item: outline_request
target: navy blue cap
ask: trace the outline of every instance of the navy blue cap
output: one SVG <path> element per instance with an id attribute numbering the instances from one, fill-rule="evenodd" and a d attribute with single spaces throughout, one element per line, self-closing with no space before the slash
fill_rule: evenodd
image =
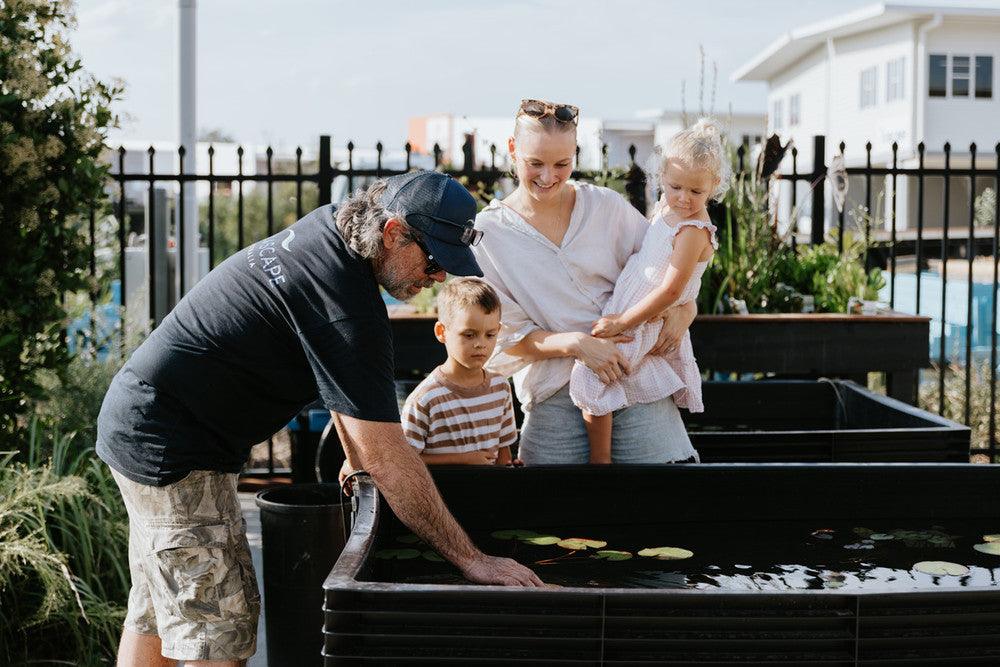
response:
<path id="1" fill-rule="evenodd" d="M 474 229 L 474 221 L 477 211 L 475 201 L 470 193 L 458 182 L 447 175 L 432 171 L 419 171 L 388 177 L 386 181 L 387 186 L 380 200 L 383 206 L 391 212 L 398 212 L 405 216 L 407 224 L 422 232 L 428 249 L 434 260 L 450 274 L 458 276 L 484 276 L 470 248 L 480 240 L 482 232 Z"/>

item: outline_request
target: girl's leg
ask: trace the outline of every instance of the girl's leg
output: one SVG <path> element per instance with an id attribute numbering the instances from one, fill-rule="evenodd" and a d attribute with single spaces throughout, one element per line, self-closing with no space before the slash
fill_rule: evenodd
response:
<path id="1" fill-rule="evenodd" d="M 590 452 L 589 463 L 594 464 L 611 464 L 611 447 L 613 419 L 611 413 L 600 415 L 595 415 L 583 410 L 583 418 L 589 442 Z"/>

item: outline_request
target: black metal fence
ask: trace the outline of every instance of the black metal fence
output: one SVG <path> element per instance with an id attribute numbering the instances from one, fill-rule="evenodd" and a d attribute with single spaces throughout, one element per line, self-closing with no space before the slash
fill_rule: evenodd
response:
<path id="1" fill-rule="evenodd" d="M 1000 165 L 987 170 L 976 168 L 977 146 L 969 147 L 970 167 L 952 168 L 950 144 L 943 147 L 943 167 L 924 166 L 925 146 L 919 145 L 917 167 L 899 167 L 898 146 L 893 143 L 890 166 L 872 166 L 872 144 L 865 145 L 865 166 L 846 168 L 846 176 L 864 183 L 862 201 L 867 211 L 871 211 L 877 195 L 872 181 L 879 178 L 891 184 L 891 196 L 885 207 L 886 230 L 872 229 L 870 216 L 866 218 L 864 231 L 867 264 L 888 270 L 889 304 L 897 307 L 897 264 L 903 256 L 915 258 L 915 313 L 939 317 L 940 341 L 936 362 L 938 411 L 944 415 L 949 405 L 945 384 L 949 373 L 964 373 L 964 423 L 973 421 L 973 260 L 979 255 L 993 258 L 989 309 L 988 382 L 989 386 L 988 431 L 984 453 L 996 461 L 997 275 L 997 246 L 1000 235 L 1000 204 L 995 203 L 991 229 L 976 228 L 976 183 L 986 177 L 996 192 L 1000 183 Z M 375 167 L 354 167 L 355 145 L 347 143 L 346 165 L 333 164 L 330 136 L 321 136 L 315 171 L 304 171 L 302 148 L 296 149 L 294 163 L 280 171 L 273 167 L 274 152 L 268 147 L 263 173 L 244 174 L 244 149 L 237 148 L 237 173 L 215 173 L 215 149 L 208 147 L 208 173 L 185 173 L 183 167 L 184 147 L 178 149 L 180 168 L 173 173 L 157 173 L 154 167 L 155 150 L 150 146 L 145 174 L 125 170 L 125 148 L 120 149 L 110 178 L 114 216 L 117 220 L 117 275 L 120 285 L 121 313 L 126 305 L 127 183 L 141 183 L 146 185 L 146 244 L 150 320 L 155 322 L 157 236 L 153 228 L 157 203 L 154 193 L 157 183 L 208 183 L 207 208 L 204 213 L 210 268 L 216 266 L 216 208 L 219 186 L 235 184 L 237 243 L 240 248 L 259 239 L 246 237 L 243 185 L 258 182 L 266 189 L 266 236 L 275 233 L 274 186 L 283 183 L 295 184 L 295 217 L 303 217 L 303 186 L 316 187 L 318 205 L 330 203 L 335 179 L 347 178 L 347 191 L 354 191 L 355 181 L 404 173 L 413 167 L 411 144 L 405 145 L 405 161 L 395 169 L 383 166 L 384 145 L 376 144 Z M 827 230 L 826 138 L 813 138 L 813 164 L 810 172 L 799 171 L 798 150 L 793 147 L 784 162 L 790 162 L 791 172 L 775 174 L 789 189 L 789 218 L 798 216 L 802 186 L 810 200 L 811 228 L 802 242 L 823 243 Z M 963 259 L 968 263 L 964 354 L 959 365 L 946 354 L 948 290 L 946 282 L 948 262 Z M 433 166 L 460 179 L 483 199 L 488 198 L 499 181 L 507 175 L 497 163 L 496 146 L 491 147 L 488 163 L 475 164 L 471 143 L 466 143 L 461 167 L 443 164 L 441 148 L 434 145 Z M 575 172 L 573 177 L 602 182 L 617 177 L 631 202 L 644 213 L 647 207 L 647 182 L 644 172 L 635 163 L 636 147 L 630 147 L 627 167 L 613 174 L 608 170 L 607 149 L 604 145 L 601 171 Z M 909 178 L 916 186 L 916 233 L 897 234 L 897 182 Z M 958 235 L 951 235 L 951 185 L 956 178 L 969 180 L 968 228 Z M 921 312 L 922 282 L 928 280 L 923 269 L 930 257 L 940 258 L 941 306 L 933 312 Z M 185 210 L 184 197 L 178 196 L 173 224 L 178 246 L 184 248 L 184 220 L 191 215 L 202 216 L 202 212 Z M 929 201 L 924 186 L 935 178 L 943 184 L 941 201 Z M 185 258 L 183 253 L 178 253 L 179 294 L 187 292 Z M 837 236 L 842 251 L 846 212 L 841 208 L 830 227 L 841 232 Z M 92 251 L 90 270 L 96 277 L 95 212 L 89 219 Z M 740 169 L 745 169 L 748 155 L 745 145 L 736 151 Z M 91 294 L 95 308 L 100 295 Z M 994 148 L 1000 159 L 1000 143 Z M 848 148 L 840 143 L 841 155 Z"/>

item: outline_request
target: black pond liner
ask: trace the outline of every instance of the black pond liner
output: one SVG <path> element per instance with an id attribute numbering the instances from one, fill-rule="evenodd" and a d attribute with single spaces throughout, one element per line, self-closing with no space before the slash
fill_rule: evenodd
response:
<path id="1" fill-rule="evenodd" d="M 753 382 L 708 382 L 703 384 L 704 413 L 681 411 L 692 441 L 704 462 L 968 462 L 970 451 L 970 428 L 897 400 L 876 394 L 850 381 L 836 380 L 805 381 L 769 380 Z"/>
<path id="2" fill-rule="evenodd" d="M 484 586 L 381 583 L 371 581 L 370 553 L 377 538 L 391 538 L 406 531 L 368 479 L 360 478 L 354 527 L 343 553 L 325 582 L 323 653 L 326 665 L 665 665 L 698 664 L 921 665 L 1000 664 L 1000 588 L 923 589 L 900 591 L 886 584 L 851 593 L 828 590 L 751 591 L 679 589 L 568 588 L 549 590 Z M 1000 467 L 965 464 L 696 464 L 671 466 L 549 467 L 514 469 L 436 467 L 432 471 L 439 489 L 460 523 L 472 532 L 514 526 L 527 529 L 565 525 L 626 526 L 662 523 L 664 508 L 683 507 L 679 522 L 844 521 L 853 525 L 906 520 L 1000 522 Z"/>

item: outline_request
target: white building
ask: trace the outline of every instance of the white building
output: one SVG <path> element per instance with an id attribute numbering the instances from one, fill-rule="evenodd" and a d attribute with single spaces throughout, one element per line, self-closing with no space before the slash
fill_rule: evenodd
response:
<path id="1" fill-rule="evenodd" d="M 899 167 L 917 167 L 917 144 L 925 143 L 925 166 L 943 167 L 945 142 L 952 143 L 951 167 L 968 168 L 970 142 L 977 145 L 977 167 L 991 169 L 995 163 L 995 145 L 1000 139 L 1000 104 L 996 63 L 1000 52 L 1000 6 L 942 6 L 908 3 L 879 3 L 823 22 L 797 28 L 779 38 L 733 74 L 733 81 L 765 81 L 768 85 L 768 132 L 796 142 L 799 172 L 812 171 L 813 135 L 825 135 L 827 161 L 844 141 L 847 166 L 865 166 L 865 143 L 872 142 L 872 166 L 891 166 L 891 144 L 897 141 Z M 918 205 L 915 179 L 897 178 L 897 230 L 915 226 Z M 953 178 L 949 203 L 949 227 L 967 225 L 970 193 L 968 178 Z M 927 177 L 925 181 L 925 226 L 940 227 L 943 214 L 943 178 Z M 886 202 L 891 192 L 890 179 L 873 178 L 873 209 L 884 192 Z M 851 178 L 849 202 L 864 202 L 864 179 Z M 801 184 L 798 201 L 808 203 L 807 185 Z M 800 220 L 800 230 L 809 228 L 808 210 Z M 977 182 L 977 194 L 991 181 L 985 178 Z M 827 228 L 837 223 L 828 206 Z M 787 156 L 782 171 L 791 170 Z"/>

